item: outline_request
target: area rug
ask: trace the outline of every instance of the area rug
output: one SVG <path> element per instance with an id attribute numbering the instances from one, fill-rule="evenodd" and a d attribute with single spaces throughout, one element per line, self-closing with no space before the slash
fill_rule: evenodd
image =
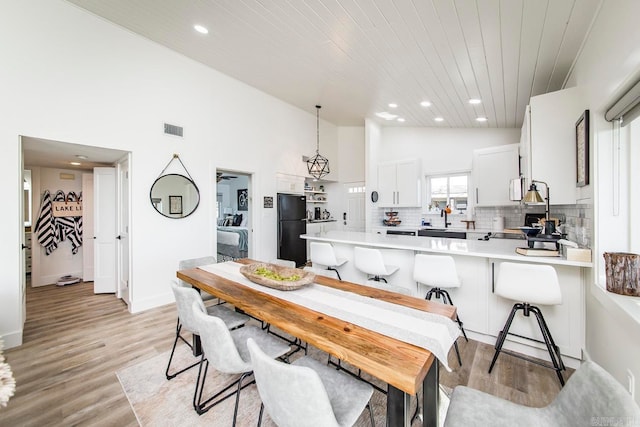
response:
<path id="1" fill-rule="evenodd" d="M 194 411 L 192 404 L 193 391 L 198 368 L 192 368 L 171 380 L 167 380 L 164 373 L 170 352 L 167 352 L 118 371 L 117 375 L 140 426 L 192 426 L 231 425 L 235 401 L 233 397 L 214 407 L 206 413 L 200 416 Z M 248 426 L 256 426 L 260 407 L 260 400 L 255 383 L 242 390 L 240 400 L 237 425 L 241 427 Z M 235 380 L 238 376 L 222 374 L 210 368 L 207 377 L 207 385 L 204 396 L 209 396 Z M 386 395 L 376 390 L 371 401 L 374 412 L 375 425 L 380 426 L 386 425 Z M 196 360 L 186 345 L 178 345 L 173 366 L 178 367 L 187 366 Z M 449 402 L 448 397 L 449 391 L 440 386 L 440 425 L 443 422 Z M 310 346 L 308 355 L 326 363 L 328 355 Z M 357 421 L 356 426 L 371 426 L 366 409 Z M 262 425 L 268 427 L 275 426 L 265 412 Z M 411 414 L 415 409 L 416 399 L 412 398 Z M 292 358 L 300 357 L 304 352 L 298 352 Z M 417 419 L 412 425 L 422 425 Z M 368 380 L 376 381 L 369 376 Z"/>

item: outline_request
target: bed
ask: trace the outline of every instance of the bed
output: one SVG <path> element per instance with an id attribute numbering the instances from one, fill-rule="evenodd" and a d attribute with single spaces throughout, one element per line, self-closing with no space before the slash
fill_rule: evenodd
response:
<path id="1" fill-rule="evenodd" d="M 217 247 L 218 261 L 227 261 L 242 258 L 246 258 L 248 255 L 248 230 L 246 227 L 234 226 L 217 226 Z"/>

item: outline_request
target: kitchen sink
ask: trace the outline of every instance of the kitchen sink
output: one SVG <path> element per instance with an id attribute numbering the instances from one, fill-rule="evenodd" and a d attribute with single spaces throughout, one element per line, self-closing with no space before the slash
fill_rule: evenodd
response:
<path id="1" fill-rule="evenodd" d="M 447 238 L 466 239 L 467 233 L 463 231 L 458 231 L 444 228 L 440 229 L 436 228 L 427 228 L 418 230 L 418 236 L 435 237 L 443 238 Z"/>

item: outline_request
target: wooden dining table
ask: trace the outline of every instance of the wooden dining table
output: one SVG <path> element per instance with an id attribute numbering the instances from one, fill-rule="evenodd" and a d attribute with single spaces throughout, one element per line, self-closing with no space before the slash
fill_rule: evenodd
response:
<path id="1" fill-rule="evenodd" d="M 365 372 L 387 384 L 387 426 L 409 426 L 411 422 L 410 400 L 422 386 L 423 425 L 433 427 L 438 426 L 439 386 L 439 374 L 438 361 L 429 350 L 395 339 L 365 328 L 321 313 L 267 294 L 199 268 L 177 271 L 177 277 L 193 286 L 233 305 L 238 309 L 283 331 Z M 453 320 L 456 315 L 455 307 L 366 286 L 316 275 L 315 283 L 325 286 L 444 316 Z M 259 262 L 249 259 L 236 260 L 240 264 Z"/>

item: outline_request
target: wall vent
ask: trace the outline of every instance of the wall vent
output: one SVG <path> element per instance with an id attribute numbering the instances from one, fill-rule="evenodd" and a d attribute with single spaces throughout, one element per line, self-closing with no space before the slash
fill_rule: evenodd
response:
<path id="1" fill-rule="evenodd" d="M 178 126 L 169 124 L 168 123 L 164 123 L 164 133 L 176 136 L 183 137 L 183 127 Z"/>

